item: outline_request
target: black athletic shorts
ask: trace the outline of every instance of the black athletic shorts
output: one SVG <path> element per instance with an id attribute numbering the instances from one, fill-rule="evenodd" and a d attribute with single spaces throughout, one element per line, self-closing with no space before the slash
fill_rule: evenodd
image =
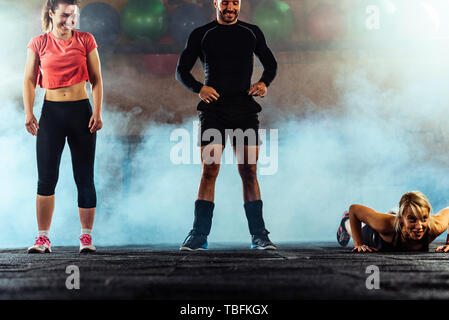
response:
<path id="1" fill-rule="evenodd" d="M 261 109 L 260 105 L 250 97 L 236 97 L 232 99 L 225 99 L 221 98 L 217 101 L 207 104 L 202 100 L 198 106 L 198 113 L 200 122 L 200 126 L 198 142 L 198 146 L 205 146 L 211 144 L 220 144 L 224 146 L 229 138 L 233 146 L 241 145 L 250 146 L 257 146 L 261 144 L 259 133 L 259 124 L 258 113 Z"/>

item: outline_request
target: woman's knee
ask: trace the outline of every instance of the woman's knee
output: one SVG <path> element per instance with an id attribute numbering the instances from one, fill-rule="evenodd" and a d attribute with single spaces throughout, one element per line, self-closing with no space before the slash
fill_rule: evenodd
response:
<path id="1" fill-rule="evenodd" d="M 78 194 L 78 206 L 81 208 L 92 208 L 96 207 L 97 202 L 96 191 L 95 187 L 93 183 L 89 183 L 87 184 L 77 184 Z"/>
<path id="2" fill-rule="evenodd" d="M 55 190 L 57 182 L 57 179 L 51 179 L 53 180 L 48 180 L 46 181 L 42 180 L 38 180 L 38 183 L 37 194 L 41 196 L 51 196 L 55 194 Z"/>

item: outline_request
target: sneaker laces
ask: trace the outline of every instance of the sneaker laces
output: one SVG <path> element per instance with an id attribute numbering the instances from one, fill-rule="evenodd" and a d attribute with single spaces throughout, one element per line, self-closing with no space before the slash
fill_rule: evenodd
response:
<path id="1" fill-rule="evenodd" d="M 194 229 L 192 229 L 187 236 L 184 241 L 184 244 L 189 238 L 193 237 L 198 236 L 205 236 Z"/>
<path id="2" fill-rule="evenodd" d="M 84 246 L 88 246 L 92 245 L 92 240 L 91 236 L 87 234 L 84 234 L 80 236 L 80 240 L 82 245 Z"/>
<path id="3" fill-rule="evenodd" d="M 43 235 L 36 237 L 35 246 L 41 246 L 45 244 L 50 245 L 50 240 L 45 236 L 41 236 Z"/>
<path id="4" fill-rule="evenodd" d="M 193 228 L 188 234 L 184 241 L 184 244 L 187 240 L 188 238 L 189 240 L 189 237 L 197 235 L 196 234 L 196 232 Z"/>

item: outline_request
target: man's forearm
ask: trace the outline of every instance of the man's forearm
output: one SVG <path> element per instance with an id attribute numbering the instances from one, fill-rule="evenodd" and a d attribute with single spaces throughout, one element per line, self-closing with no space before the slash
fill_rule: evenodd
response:
<path id="1" fill-rule="evenodd" d="M 264 60 L 262 64 L 263 64 L 264 70 L 259 82 L 263 82 L 268 87 L 275 78 L 277 73 L 277 63 L 275 59 L 272 56 Z"/>
<path id="2" fill-rule="evenodd" d="M 203 84 L 195 79 L 191 73 L 191 72 L 186 70 L 181 67 L 177 68 L 176 76 L 176 80 L 180 82 L 184 87 L 191 91 L 198 94 L 203 86 Z"/>

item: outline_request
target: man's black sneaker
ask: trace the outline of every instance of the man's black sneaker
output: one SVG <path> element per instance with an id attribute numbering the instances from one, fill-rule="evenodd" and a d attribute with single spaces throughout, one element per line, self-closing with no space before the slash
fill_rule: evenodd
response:
<path id="1" fill-rule="evenodd" d="M 207 236 L 198 232 L 194 230 L 191 230 L 186 238 L 180 248 L 181 251 L 190 251 L 203 250 L 207 250 L 208 248 Z"/>
<path id="2" fill-rule="evenodd" d="M 270 250 L 275 250 L 277 249 L 275 245 L 271 242 L 268 236 L 269 233 L 265 228 L 262 232 L 254 235 L 252 235 L 252 238 L 251 249 Z"/>

